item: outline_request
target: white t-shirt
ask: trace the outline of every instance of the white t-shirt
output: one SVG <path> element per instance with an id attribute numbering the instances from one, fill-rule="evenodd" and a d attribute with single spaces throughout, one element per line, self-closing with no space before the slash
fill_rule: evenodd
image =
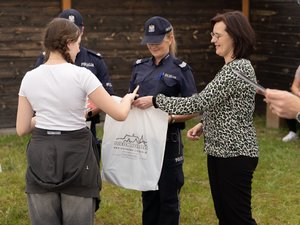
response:
<path id="1" fill-rule="evenodd" d="M 86 126 L 84 115 L 87 95 L 94 91 L 98 87 L 103 85 L 101 83 L 92 72 L 85 68 L 68 63 L 62 63 L 64 64 L 50 65 L 46 65 L 44 64 L 26 73 L 22 81 L 19 92 L 19 95 L 27 98 L 36 114 L 36 128 L 67 131 L 80 129 Z"/>

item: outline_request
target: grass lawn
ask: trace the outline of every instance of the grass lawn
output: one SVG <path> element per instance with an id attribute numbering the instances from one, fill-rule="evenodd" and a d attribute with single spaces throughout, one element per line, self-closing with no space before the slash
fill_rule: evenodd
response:
<path id="1" fill-rule="evenodd" d="M 264 119 L 260 118 L 255 119 L 260 148 L 260 157 L 258 167 L 254 175 L 253 186 L 253 198 L 252 205 L 254 217 L 259 225 L 300 225 L 300 140 L 290 143 L 282 143 L 281 138 L 286 134 L 287 130 L 266 129 L 264 125 Z M 2 167 L 2 171 L 0 174 L 0 225 L 29 225 L 26 197 L 24 190 L 25 184 L 24 177 L 26 165 L 25 150 L 29 137 L 20 138 L 14 135 L 2 135 L 0 138 L 0 163 Z M 185 184 L 181 193 L 181 225 L 216 225 L 217 221 L 214 212 L 212 200 L 208 181 L 206 165 L 206 156 L 203 152 L 203 139 L 196 142 L 187 141 L 184 136 L 185 150 L 185 161 L 184 165 L 185 179 Z M 141 225 L 141 194 L 137 191 L 127 190 L 104 183 L 101 193 L 102 200 L 100 208 L 96 214 L 96 225 Z M 195 121 L 189 121 L 188 128 L 197 122 Z M 186 130 L 182 131 L 185 137 Z M 102 132 L 101 127 L 98 132 Z"/>

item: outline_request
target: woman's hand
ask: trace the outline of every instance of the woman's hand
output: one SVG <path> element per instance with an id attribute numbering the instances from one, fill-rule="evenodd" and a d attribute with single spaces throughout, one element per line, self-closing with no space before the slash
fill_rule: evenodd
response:
<path id="1" fill-rule="evenodd" d="M 268 89 L 267 88 L 265 97 L 266 97 L 265 101 L 268 103 L 272 112 L 280 117 L 286 118 L 295 119 L 297 113 L 300 112 L 300 98 L 297 96 L 289 92 L 285 91 L 278 90 L 272 89 Z"/>
<path id="2" fill-rule="evenodd" d="M 124 96 L 122 100 L 122 101 L 127 100 L 128 100 L 132 103 L 133 103 L 135 98 L 139 96 L 138 95 L 137 93 L 139 89 L 139 84 L 134 90 L 132 93 L 129 93 Z"/>
<path id="3" fill-rule="evenodd" d="M 201 123 L 199 123 L 187 131 L 187 138 L 193 141 L 198 140 L 199 140 L 199 139 L 203 132 L 203 124 Z"/>
<path id="4" fill-rule="evenodd" d="M 139 108 L 142 109 L 146 109 L 152 106 L 153 106 L 152 99 L 153 96 L 144 96 L 146 97 L 141 97 L 135 100 L 133 103 L 134 106 Z"/>

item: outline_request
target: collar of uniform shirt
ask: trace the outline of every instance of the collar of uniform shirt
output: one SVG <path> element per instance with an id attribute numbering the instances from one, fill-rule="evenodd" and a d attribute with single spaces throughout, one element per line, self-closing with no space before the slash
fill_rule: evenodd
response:
<path id="1" fill-rule="evenodd" d="M 170 57 L 170 56 L 169 52 L 165 57 L 161 59 L 158 65 L 160 65 L 164 63 L 164 61 Z M 155 64 L 155 58 L 153 55 L 152 60 L 153 64 Z"/>

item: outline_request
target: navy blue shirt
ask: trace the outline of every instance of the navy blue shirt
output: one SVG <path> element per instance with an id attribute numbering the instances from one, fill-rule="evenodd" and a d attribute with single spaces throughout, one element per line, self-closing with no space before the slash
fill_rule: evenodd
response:
<path id="1" fill-rule="evenodd" d="M 178 96 L 187 97 L 197 93 L 194 78 L 190 67 L 184 62 L 168 54 L 162 59 L 158 65 L 155 65 L 153 57 L 142 59 L 137 60 L 133 67 L 132 77 L 130 83 L 129 92 L 132 92 L 138 84 L 140 86 L 138 92 L 139 96 L 154 96 L 160 93 L 162 93 L 167 96 Z"/>
<path id="2" fill-rule="evenodd" d="M 107 71 L 107 67 L 105 63 L 100 54 L 92 51 L 83 47 L 80 47 L 80 52 L 76 55 L 75 65 L 87 68 L 88 69 L 99 79 L 103 86 L 110 95 L 113 95 L 114 93 L 110 77 Z M 42 64 L 44 63 L 44 54 L 41 54 L 37 60 L 35 67 L 37 67 Z"/>
<path id="3" fill-rule="evenodd" d="M 129 92 L 133 91 L 138 84 L 139 86 L 139 92 L 138 90 L 139 97 L 146 96 L 155 96 L 160 93 L 161 93 L 167 96 L 182 97 L 187 97 L 191 96 L 197 92 L 197 91 L 193 75 L 190 66 L 185 63 L 185 62 L 173 57 L 172 55 L 168 54 L 162 59 L 158 65 L 155 65 L 154 61 L 154 57 L 142 59 L 137 60 L 134 65 L 132 75 L 130 82 Z M 181 125 L 177 124 L 180 128 L 184 128 L 184 123 L 181 123 Z"/>

